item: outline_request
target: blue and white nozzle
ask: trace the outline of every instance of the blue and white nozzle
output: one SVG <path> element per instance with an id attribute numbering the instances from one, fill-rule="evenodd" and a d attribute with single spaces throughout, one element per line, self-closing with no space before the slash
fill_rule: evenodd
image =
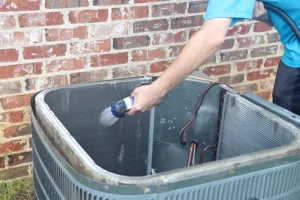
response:
<path id="1" fill-rule="evenodd" d="M 112 113 L 115 117 L 120 118 L 124 117 L 126 112 L 131 109 L 132 109 L 134 102 L 134 97 L 127 97 L 123 99 L 118 101 L 114 102 L 111 107 L 111 111 Z"/>
<path id="2" fill-rule="evenodd" d="M 109 107 L 104 110 L 101 114 L 100 119 L 100 123 L 105 126 L 110 126 L 114 124 L 119 119 L 125 116 L 125 114 L 128 110 L 132 109 L 134 102 L 134 98 L 132 97 L 127 97 L 123 99 L 115 102 Z"/>

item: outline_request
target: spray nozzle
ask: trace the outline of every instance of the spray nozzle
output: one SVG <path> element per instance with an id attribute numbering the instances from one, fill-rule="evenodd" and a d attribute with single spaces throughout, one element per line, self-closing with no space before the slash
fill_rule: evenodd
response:
<path id="1" fill-rule="evenodd" d="M 123 99 L 112 104 L 111 109 L 111 111 L 115 117 L 120 118 L 125 116 L 125 112 L 129 110 L 133 107 L 134 99 L 134 97 L 127 97 Z"/>

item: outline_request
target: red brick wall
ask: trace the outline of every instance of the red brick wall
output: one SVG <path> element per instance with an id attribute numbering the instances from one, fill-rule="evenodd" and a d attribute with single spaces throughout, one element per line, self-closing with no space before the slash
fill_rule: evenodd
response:
<path id="1" fill-rule="evenodd" d="M 5 179 L 30 175 L 32 170 L 31 147 L 31 132 L 29 106 L 29 101 L 32 94 L 42 89 L 60 85 L 146 74 L 163 71 L 178 54 L 185 43 L 203 22 L 203 17 L 207 2 L 203 0 L 197 1 L 183 1 L 153 0 L 85 0 L 80 1 L 68 0 L 6 0 L 0 2 L 0 151 L 0 169 Z M 277 64 L 282 53 L 282 48 L 276 31 L 261 23 L 247 21 L 239 24 L 229 31 L 229 35 L 224 45 L 200 70 L 216 79 L 230 84 L 242 92 L 252 91 L 270 100 Z"/>

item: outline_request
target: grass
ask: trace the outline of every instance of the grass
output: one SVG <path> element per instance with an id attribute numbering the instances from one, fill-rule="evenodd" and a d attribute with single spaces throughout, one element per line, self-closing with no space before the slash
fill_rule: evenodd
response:
<path id="1" fill-rule="evenodd" d="M 34 192 L 33 179 L 32 177 L 28 178 L 19 179 L 11 181 L 5 181 L 0 178 L 0 199 L 3 200 L 33 200 L 34 198 Z"/>

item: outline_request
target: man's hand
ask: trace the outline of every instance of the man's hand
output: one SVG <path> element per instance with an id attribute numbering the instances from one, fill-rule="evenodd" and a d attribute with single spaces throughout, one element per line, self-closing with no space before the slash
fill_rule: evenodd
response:
<path id="1" fill-rule="evenodd" d="M 132 116 L 138 111 L 143 112 L 151 109 L 151 108 L 159 103 L 164 95 L 162 91 L 161 91 L 159 87 L 155 87 L 155 85 L 151 85 L 153 84 L 150 85 L 142 86 L 138 88 L 137 88 L 132 92 L 131 96 L 134 97 L 134 104 L 132 109 L 125 114 Z"/>
<path id="2" fill-rule="evenodd" d="M 253 14 L 253 19 L 263 22 L 269 25 L 274 26 L 272 21 L 271 20 L 267 10 L 265 8 L 263 2 L 259 1 L 257 1 L 256 0 L 254 9 Z"/>
<path id="3" fill-rule="evenodd" d="M 262 15 L 266 14 L 267 12 L 268 11 L 264 8 L 264 4 L 262 2 L 258 1 L 257 2 L 256 0 L 255 5 L 253 13 L 253 18 L 255 19 L 261 16 Z"/>

